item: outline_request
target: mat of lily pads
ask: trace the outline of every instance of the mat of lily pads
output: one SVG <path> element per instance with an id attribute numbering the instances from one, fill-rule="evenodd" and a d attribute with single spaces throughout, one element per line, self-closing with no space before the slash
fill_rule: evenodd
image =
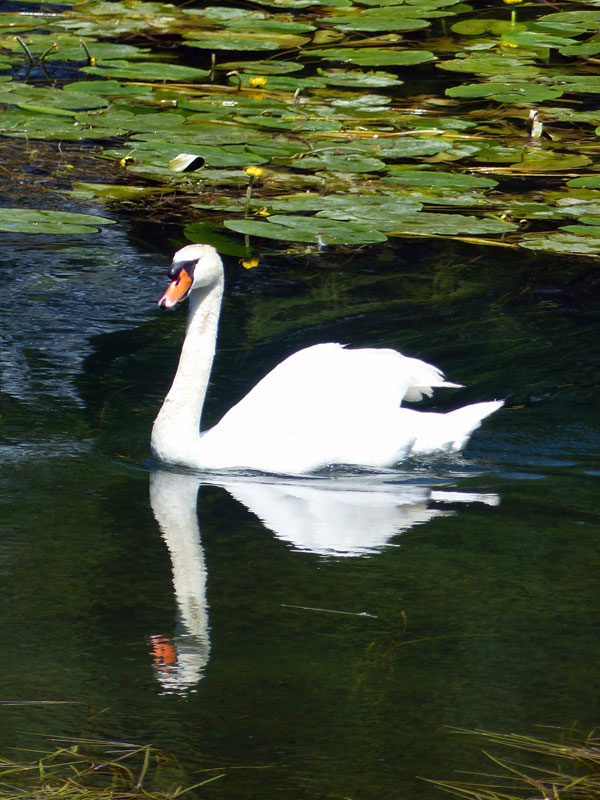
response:
<path id="1" fill-rule="evenodd" d="M 74 162 L 71 184 L 54 187 L 79 202 L 96 199 L 108 205 L 121 204 L 140 216 L 152 216 L 159 201 L 162 214 L 185 222 L 189 240 L 213 241 L 223 252 L 247 255 L 264 247 L 297 250 L 314 246 L 357 246 L 384 242 L 391 237 L 432 236 L 516 249 L 523 248 L 595 258 L 600 254 L 600 172 L 597 156 L 600 145 L 600 4 L 595 0 L 560 5 L 495 1 L 486 5 L 441 0 L 259 0 L 252 5 L 195 7 L 158 2 L 91 0 L 54 6 L 32 1 L 30 12 L 7 0 L 0 17 L 0 138 L 21 139 L 24 151 L 38 141 L 84 148 L 100 165 L 92 181 Z M 95 232 L 111 219 L 55 211 L 45 208 L 4 208 L 0 213 L 0 229 L 26 233 Z"/>

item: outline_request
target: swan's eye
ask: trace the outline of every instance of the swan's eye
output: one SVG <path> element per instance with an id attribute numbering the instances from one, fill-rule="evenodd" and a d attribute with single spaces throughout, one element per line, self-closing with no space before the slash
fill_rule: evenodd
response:
<path id="1" fill-rule="evenodd" d="M 194 260 L 173 262 L 169 270 L 169 277 L 173 280 L 177 279 L 180 275 L 182 271 L 186 272 L 190 278 L 193 278 L 194 271 L 197 261 Z"/>

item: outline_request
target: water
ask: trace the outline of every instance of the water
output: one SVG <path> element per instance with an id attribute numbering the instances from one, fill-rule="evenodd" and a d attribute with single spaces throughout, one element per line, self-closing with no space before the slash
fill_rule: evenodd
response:
<path id="1" fill-rule="evenodd" d="M 452 726 L 545 734 L 537 725 L 594 727 L 598 719 L 598 443 L 597 276 L 591 264 L 418 240 L 352 254 L 330 251 L 301 258 L 263 257 L 263 266 L 248 272 L 229 262 L 219 348 L 205 414 L 211 423 L 271 366 L 298 347 L 325 340 L 391 346 L 431 361 L 468 388 L 437 395 L 432 406 L 444 410 L 468 402 L 506 396 L 508 407 L 487 420 L 461 459 L 409 465 L 393 474 L 332 476 L 292 483 L 153 473 L 148 450 L 149 429 L 175 367 L 185 316 L 156 309 L 174 244 L 164 240 L 149 248 L 153 231 L 121 224 L 94 237 L 51 238 L 6 236 L 2 253 L 0 443 L 2 699 L 21 701 L 68 700 L 65 705 L 1 705 L 0 749 L 49 747 L 46 736 L 111 738 L 152 744 L 179 758 L 179 783 L 223 775 L 198 793 L 212 797 L 355 798 L 436 797 L 438 792 L 420 778 L 453 778 L 460 769 L 483 769 L 481 746 L 452 732 Z"/>

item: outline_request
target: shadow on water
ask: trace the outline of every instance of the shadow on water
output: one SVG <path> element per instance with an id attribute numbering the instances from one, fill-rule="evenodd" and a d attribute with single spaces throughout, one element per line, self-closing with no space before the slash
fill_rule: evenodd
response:
<path id="1" fill-rule="evenodd" d="M 237 476 L 192 476 L 160 471 L 147 474 L 149 428 L 175 367 L 185 323 L 184 313 L 163 314 L 154 306 L 166 279 L 169 255 L 161 243 L 161 257 L 130 244 L 148 237 L 148 230 L 103 232 L 94 240 L 7 237 L 0 266 L 7 288 L 0 299 L 2 352 L 0 478 L 2 514 L 0 623 L 4 634 L 3 695 L 6 699 L 74 701 L 70 706 L 4 706 L 0 748 L 39 746 L 40 735 L 93 736 L 154 743 L 177 755 L 184 764 L 182 782 L 196 782 L 199 771 L 219 768 L 227 777 L 211 785 L 211 795 L 227 797 L 437 797 L 437 792 L 416 776 L 439 778 L 478 762 L 476 748 L 450 736 L 447 725 L 530 732 L 538 724 L 595 726 L 598 716 L 595 610 L 597 605 L 599 440 L 597 326 L 598 278 L 585 263 L 517 255 L 508 264 L 503 253 L 421 241 L 351 254 L 329 251 L 302 259 L 264 258 L 264 266 L 247 273 L 236 263 L 227 264 L 228 287 L 207 410 L 209 425 L 272 366 L 298 347 L 325 340 L 392 346 L 438 365 L 468 388 L 436 395 L 430 407 L 445 410 L 476 400 L 506 397 L 509 405 L 477 431 L 462 460 L 432 465 L 416 464 L 386 475 L 335 475 L 290 482 Z"/>

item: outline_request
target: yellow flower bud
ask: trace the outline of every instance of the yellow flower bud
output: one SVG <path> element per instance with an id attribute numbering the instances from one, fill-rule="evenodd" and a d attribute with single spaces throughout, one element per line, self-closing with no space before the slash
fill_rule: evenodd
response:
<path id="1" fill-rule="evenodd" d="M 242 266 L 246 269 L 250 269 L 256 267 L 259 263 L 259 259 L 255 257 L 252 258 L 243 260 L 242 262 Z"/>
<path id="2" fill-rule="evenodd" d="M 264 76 L 257 75 L 259 76 L 254 76 L 250 77 L 248 82 L 250 86 L 255 88 L 260 87 L 264 87 L 267 83 L 267 78 Z"/>
<path id="3" fill-rule="evenodd" d="M 263 172 L 262 168 L 255 166 L 248 166 L 243 169 L 244 174 L 249 177 L 254 178 L 259 178 L 262 176 Z"/>

